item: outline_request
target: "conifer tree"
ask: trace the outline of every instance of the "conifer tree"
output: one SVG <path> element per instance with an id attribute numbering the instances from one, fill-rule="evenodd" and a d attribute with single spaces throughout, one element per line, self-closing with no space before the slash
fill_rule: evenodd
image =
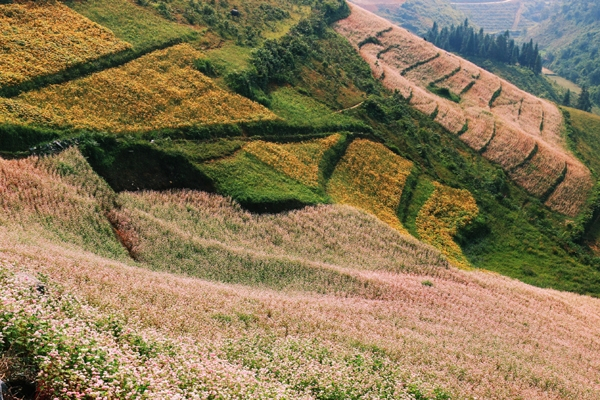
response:
<path id="1" fill-rule="evenodd" d="M 576 108 L 577 108 L 584 111 L 590 112 L 592 108 L 592 106 L 588 89 L 586 86 L 584 86 L 577 102 Z"/>
<path id="2" fill-rule="evenodd" d="M 562 104 L 567 107 L 570 106 L 571 98 L 571 93 L 570 89 L 568 89 L 564 96 L 562 100 Z"/>

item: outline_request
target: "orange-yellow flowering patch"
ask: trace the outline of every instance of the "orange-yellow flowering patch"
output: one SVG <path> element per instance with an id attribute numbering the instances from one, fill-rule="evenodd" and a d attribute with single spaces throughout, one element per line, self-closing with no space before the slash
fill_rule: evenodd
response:
<path id="1" fill-rule="evenodd" d="M 56 73 L 68 67 L 128 49 L 131 45 L 120 40 L 109 30 L 78 14 L 60 3 L 46 3 L 42 5 L 30 4 L 21 4 L 0 5 L 0 87 L 18 84 L 36 77 Z"/>
<path id="2" fill-rule="evenodd" d="M 461 267 L 467 267 L 470 265 L 458 245 L 453 239 L 459 229 L 469 224 L 478 215 L 478 208 L 474 198 L 469 191 L 462 189 L 456 189 L 434 182 L 435 189 L 431 196 L 424 205 L 417 216 L 416 223 L 421 240 L 432 245 L 442 251 L 450 261 Z"/>
<path id="3" fill-rule="evenodd" d="M 216 86 L 213 81 L 193 68 L 193 61 L 202 54 L 185 43 L 144 56 L 121 67 L 107 70 L 64 84 L 51 86 L 38 91 L 22 94 L 16 100 L 39 108 L 41 113 L 53 115 L 54 124 L 78 129 L 105 130 L 115 132 L 129 132 L 188 127 L 198 125 L 223 124 L 262 120 L 270 120 L 278 118 L 266 108 L 241 96 L 227 92 Z M 35 122 L 24 117 L 22 124 Z"/>
<path id="4" fill-rule="evenodd" d="M 381 144 L 362 139 L 356 139 L 348 148 L 346 153 L 337 166 L 328 185 L 328 191 L 335 202 L 358 207 L 374 214 L 380 219 L 399 231 L 406 233 L 406 229 L 402 225 L 396 214 L 404 186 L 412 168 L 413 163 L 395 154 Z"/>
<path id="5" fill-rule="evenodd" d="M 284 173 L 288 176 L 310 187 L 318 187 L 319 183 L 319 164 L 325 152 L 339 141 L 341 135 L 335 134 L 323 139 L 313 140 L 299 143 L 279 144 L 261 141 L 255 141 L 248 144 L 244 149 L 251 154 L 258 158 L 263 162 Z"/>

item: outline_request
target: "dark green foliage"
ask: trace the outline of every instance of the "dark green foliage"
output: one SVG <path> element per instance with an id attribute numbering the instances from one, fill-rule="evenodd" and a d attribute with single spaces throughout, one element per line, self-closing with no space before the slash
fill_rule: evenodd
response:
<path id="1" fill-rule="evenodd" d="M 485 34 L 482 28 L 477 33 L 467 20 L 462 24 L 457 26 L 452 25 L 450 28 L 445 27 L 440 30 L 436 22 L 426 35 L 427 40 L 439 47 L 468 57 L 478 57 L 513 65 L 518 62 L 521 66 L 529 68 L 536 74 L 541 73 L 542 67 L 542 62 L 537 43 L 534 46 L 533 41 L 523 44 L 521 49 L 510 36 L 509 31 L 496 35 Z"/>
<path id="2" fill-rule="evenodd" d="M 0 152 L 22 152 L 27 151 L 31 148 L 42 143 L 51 141 L 59 138 L 60 136 L 58 132 L 52 130 L 18 125 L 0 125 Z"/>
<path id="3" fill-rule="evenodd" d="M 565 94 L 562 100 L 561 104 L 569 108 L 571 101 L 571 92 L 569 88 L 565 93 Z"/>
<path id="4" fill-rule="evenodd" d="M 381 41 L 376 37 L 370 36 L 365 39 L 364 39 L 358 44 L 359 48 L 360 48 L 367 44 L 373 44 L 382 46 L 380 45 L 382 45 Z"/>
<path id="5" fill-rule="evenodd" d="M 590 95 L 587 87 L 584 86 L 579 96 L 576 106 L 579 109 L 587 112 L 591 112 L 592 106 L 590 99 Z"/>
<path id="6" fill-rule="evenodd" d="M 199 58 L 194 61 L 194 66 L 197 70 L 205 75 L 206 75 L 213 78 L 217 77 L 219 74 L 217 67 L 208 59 Z"/>
<path id="7" fill-rule="evenodd" d="M 188 159 L 180 154 L 162 151 L 156 146 L 145 141 L 134 140 L 126 141 L 117 139 L 111 136 L 91 135 L 82 138 L 80 148 L 82 152 L 96 172 L 105 179 L 115 191 L 138 190 L 161 190 L 175 188 L 188 188 L 214 192 L 213 184 L 210 179 L 193 165 Z"/>
<path id="8" fill-rule="evenodd" d="M 460 97 L 453 93 L 447 88 L 440 88 L 433 85 L 430 85 L 426 88 L 430 91 L 441 97 L 445 98 L 452 101 L 456 103 L 460 103 Z"/>

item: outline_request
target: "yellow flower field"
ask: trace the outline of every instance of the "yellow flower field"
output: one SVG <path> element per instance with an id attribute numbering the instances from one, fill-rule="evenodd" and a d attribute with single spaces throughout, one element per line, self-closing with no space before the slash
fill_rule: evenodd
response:
<path id="1" fill-rule="evenodd" d="M 435 188 L 433 193 L 421 209 L 417 217 L 416 224 L 421 240 L 432 245 L 442 251 L 448 258 L 452 262 L 458 266 L 468 267 L 469 263 L 463 254 L 461 249 L 453 239 L 459 229 L 469 224 L 478 215 L 478 207 L 473 197 L 469 191 L 462 189 L 454 189 L 433 181 Z"/>
<path id="2" fill-rule="evenodd" d="M 413 166 L 413 163 L 393 153 L 381 144 L 362 139 L 356 139 L 348 148 L 346 153 L 336 168 L 328 184 L 328 192 L 335 202 L 354 206 L 370 212 L 400 232 L 407 233 L 396 214 L 404 186 Z"/>
<path id="3" fill-rule="evenodd" d="M 120 40 L 109 30 L 78 14 L 60 3 L 46 3 L 39 5 L 30 3 L 18 4 L 0 5 L 0 76 L 0 87 L 15 85 L 36 77 L 56 73 L 71 66 L 98 58 L 102 56 L 119 52 L 131 48 L 129 44 Z"/>
<path id="4" fill-rule="evenodd" d="M 278 118 L 264 107 L 241 96 L 227 92 L 216 86 L 213 81 L 193 68 L 193 61 L 203 55 L 187 44 L 182 44 L 144 56 L 121 67 L 107 70 L 67 83 L 48 87 L 41 90 L 23 94 L 16 99 L 24 104 L 38 107 L 42 115 L 52 115 L 54 125 L 78 129 L 103 130 L 115 132 L 129 132 L 188 127 L 198 125 L 223 124 L 262 120 L 270 120 Z M 34 123 L 39 122 L 21 114 L 20 123 Z"/>
<path id="5" fill-rule="evenodd" d="M 325 152 L 338 142 L 341 137 L 338 133 L 323 139 L 314 140 L 298 143 L 280 144 L 261 141 L 254 141 L 245 146 L 244 150 L 253 155 L 265 163 L 282 172 L 291 178 L 296 180 L 310 187 L 318 187 L 319 183 L 319 164 Z"/>

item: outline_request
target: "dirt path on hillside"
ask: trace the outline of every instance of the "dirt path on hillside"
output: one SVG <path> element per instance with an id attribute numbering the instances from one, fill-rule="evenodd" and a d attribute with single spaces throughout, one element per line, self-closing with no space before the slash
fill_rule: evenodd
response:
<path id="1" fill-rule="evenodd" d="M 363 101 L 351 107 L 336 111 L 336 113 L 342 113 L 342 112 L 358 108 L 359 107 L 365 102 Z"/>
<path id="2" fill-rule="evenodd" d="M 516 31 L 521 20 L 522 13 L 524 12 L 525 6 L 524 2 L 522 1 L 521 0 L 520 6 L 515 17 L 515 19 L 512 28 L 513 31 Z"/>

